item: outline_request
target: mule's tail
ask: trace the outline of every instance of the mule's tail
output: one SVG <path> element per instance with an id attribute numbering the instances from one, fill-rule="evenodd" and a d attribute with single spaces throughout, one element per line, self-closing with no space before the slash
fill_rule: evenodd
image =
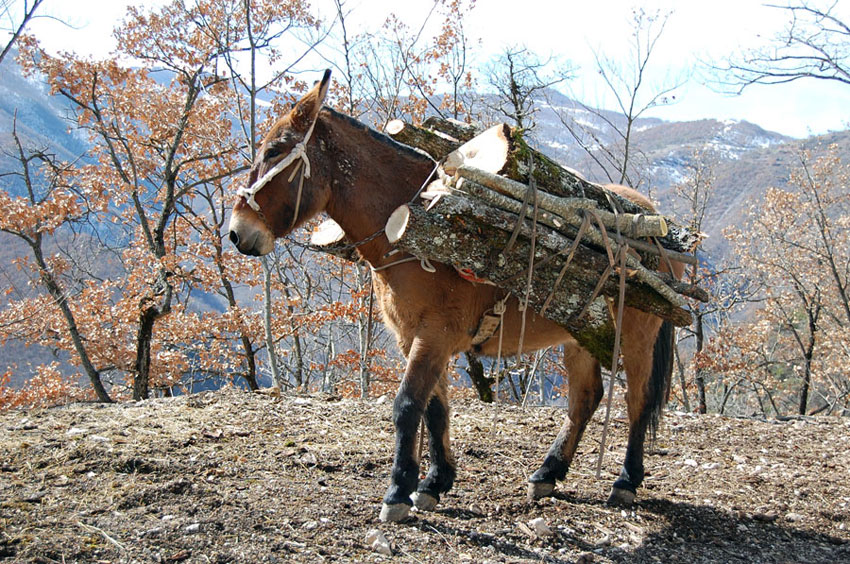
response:
<path id="1" fill-rule="evenodd" d="M 660 328 L 654 345 L 652 370 L 648 384 L 646 409 L 650 414 L 649 428 L 650 432 L 650 440 L 654 441 L 661 414 L 669 396 L 672 376 L 675 330 L 672 322 L 664 320 Z"/>

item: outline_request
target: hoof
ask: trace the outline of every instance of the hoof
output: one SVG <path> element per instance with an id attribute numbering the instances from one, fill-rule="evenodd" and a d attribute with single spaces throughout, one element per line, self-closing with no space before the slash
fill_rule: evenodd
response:
<path id="1" fill-rule="evenodd" d="M 555 484 L 551 484 L 546 482 L 528 482 L 527 497 L 529 501 L 533 501 L 542 498 L 551 496 L 555 489 Z"/>
<path id="2" fill-rule="evenodd" d="M 414 492 L 411 497 L 417 510 L 424 511 L 433 511 L 436 507 L 439 500 L 433 495 L 423 492 Z"/>
<path id="3" fill-rule="evenodd" d="M 628 490 L 614 487 L 607 501 L 607 505 L 629 507 L 633 505 L 636 497 L 635 493 Z"/>
<path id="4" fill-rule="evenodd" d="M 383 503 L 379 518 L 381 522 L 403 522 L 408 518 L 411 506 L 403 503 L 393 504 L 389 504 Z"/>

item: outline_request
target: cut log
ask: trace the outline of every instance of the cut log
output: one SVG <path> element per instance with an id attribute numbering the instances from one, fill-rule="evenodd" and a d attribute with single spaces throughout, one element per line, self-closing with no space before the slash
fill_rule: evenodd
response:
<path id="1" fill-rule="evenodd" d="M 644 208 L 576 175 L 527 145 L 520 134 L 511 130 L 506 124 L 492 127 L 458 148 L 455 152 L 462 157 L 463 165 L 508 178 L 527 185 L 529 181 L 529 170 L 534 170 L 534 178 L 539 189 L 556 196 L 571 198 L 590 198 L 596 202 L 596 207 L 603 210 L 611 210 L 612 202 L 623 212 L 633 214 L 645 214 L 654 212 Z M 697 242 L 696 236 L 673 222 L 667 222 L 669 233 L 658 239 L 664 248 L 685 253 L 690 252 Z M 444 166 L 447 174 L 452 175 L 458 170 L 459 164 L 450 170 Z"/>
<path id="2" fill-rule="evenodd" d="M 443 133 L 405 123 L 401 120 L 397 119 L 389 121 L 385 127 L 385 133 L 395 140 L 425 152 L 435 160 L 440 160 L 461 145 L 460 141 Z"/>
<path id="3" fill-rule="evenodd" d="M 419 206 L 403 206 L 396 210 L 387 226 L 386 234 L 391 243 L 416 256 L 453 265 L 457 268 L 471 271 L 478 278 L 485 279 L 518 295 L 524 295 L 526 278 L 517 274 L 527 270 L 531 230 L 530 221 L 520 225 L 520 236 L 511 250 L 504 250 L 519 219 L 517 215 L 453 194 L 446 194 L 427 211 Z M 574 242 L 554 230 L 538 225 L 533 284 L 536 290 L 530 304 L 539 312 L 548 298 L 551 302 L 545 316 L 573 331 L 581 325 L 574 318 L 591 296 L 597 283 L 609 264 L 607 257 L 580 244 L 557 290 L 554 283 L 564 265 L 564 254 Z M 653 275 L 649 278 L 642 266 L 633 270 L 631 265 L 625 304 L 669 320 L 678 326 L 689 325 L 691 320 L 689 312 L 681 307 L 685 301 Z M 612 275 L 601 288 L 602 294 L 614 297 L 618 292 L 616 277 Z"/>
<path id="4" fill-rule="evenodd" d="M 315 249 L 351 262 L 356 262 L 361 259 L 355 248 L 349 246 L 344 232 L 340 226 L 332 219 L 328 219 L 317 226 L 311 234 L 310 243 Z"/>
<path id="5" fill-rule="evenodd" d="M 479 134 L 483 130 L 474 124 L 470 124 L 449 118 L 441 118 L 436 116 L 432 116 L 425 119 L 422 127 L 443 133 L 463 143 L 468 141 Z"/>
<path id="6" fill-rule="evenodd" d="M 664 237 L 669 230 L 664 216 L 652 214 L 613 213 L 604 209 L 598 209 L 595 201 L 587 198 L 566 198 L 555 196 L 541 190 L 537 190 L 537 200 L 540 208 L 558 215 L 577 227 L 583 219 L 576 211 L 580 209 L 592 209 L 607 229 L 618 230 L 623 235 L 630 238 L 653 237 Z M 465 164 L 457 168 L 456 173 L 463 178 L 470 180 L 521 201 L 533 201 L 530 194 L 531 188 L 518 182 L 477 169 Z"/>
<path id="7" fill-rule="evenodd" d="M 521 212 L 522 203 L 472 181 L 466 180 L 458 184 L 457 190 L 462 194 L 468 194 L 491 205 L 517 214 Z M 641 240 L 625 238 L 629 246 L 642 253 L 641 262 L 648 268 L 657 268 L 662 253 L 656 246 Z M 578 230 L 574 225 L 564 225 L 563 219 L 542 209 L 538 213 L 538 221 L 558 231 L 571 238 L 575 236 Z M 692 255 L 668 250 L 664 250 L 669 259 L 687 264 L 697 264 L 697 259 Z M 594 243 L 600 250 L 604 250 L 604 244 L 599 233 L 595 229 L 589 231 L 586 243 Z M 423 193 L 423 197 L 428 196 L 432 199 L 438 195 L 445 194 L 446 190 L 439 192 L 435 191 Z M 532 212 L 527 210 L 527 216 Z M 612 247 L 617 248 L 616 244 Z"/>
<path id="8" fill-rule="evenodd" d="M 328 219 L 317 226 L 311 234 L 311 244 L 323 247 L 340 243 L 345 238 L 345 234 L 341 227 L 333 219 Z"/>
<path id="9" fill-rule="evenodd" d="M 523 273 L 531 250 L 527 242 L 519 241 L 510 253 L 503 255 L 493 251 L 508 242 L 509 234 L 490 225 L 481 224 L 483 231 L 479 231 L 477 222 L 459 220 L 457 216 L 450 219 L 442 213 L 432 213 L 419 206 L 402 206 L 394 212 L 394 216 L 387 229 L 387 236 L 401 249 L 420 258 L 427 258 L 476 273 L 487 273 L 490 281 L 517 296 L 525 297 L 526 283 Z M 581 318 L 577 316 L 585 307 L 596 283 L 581 277 L 567 276 L 563 280 L 556 299 L 548 310 L 547 317 L 563 319 L 565 328 L 601 362 L 610 364 L 614 333 L 605 299 L 599 296 L 589 305 Z M 548 297 L 558 275 L 557 266 L 535 270 L 528 305 L 538 310 Z M 395 231 L 394 226 L 400 228 L 404 231 Z"/>

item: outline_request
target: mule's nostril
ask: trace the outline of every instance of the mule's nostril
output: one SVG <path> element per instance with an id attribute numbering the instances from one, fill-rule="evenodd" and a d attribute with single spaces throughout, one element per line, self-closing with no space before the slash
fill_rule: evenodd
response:
<path id="1" fill-rule="evenodd" d="M 231 230 L 229 233 L 229 238 L 232 243 L 236 246 L 238 247 L 239 243 L 239 238 L 238 234 L 234 231 Z"/>

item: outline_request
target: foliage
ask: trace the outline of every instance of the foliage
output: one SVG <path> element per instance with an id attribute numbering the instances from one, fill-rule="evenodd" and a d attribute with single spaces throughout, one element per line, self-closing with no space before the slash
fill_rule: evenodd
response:
<path id="1" fill-rule="evenodd" d="M 814 159 L 807 153 L 800 154 L 800 164 L 791 177 L 791 190 L 769 189 L 762 202 L 751 204 L 744 227 L 729 229 L 727 234 L 749 282 L 756 286 L 754 319 L 736 327 L 726 326 L 713 340 L 712 353 L 705 361 L 711 369 L 725 374 L 736 386 L 744 384 L 770 400 L 772 410 L 777 413 L 846 412 L 850 395 L 850 382 L 843 367 L 850 361 L 848 282 L 850 273 L 850 195 L 846 188 L 850 179 L 850 167 L 840 161 L 833 146 L 824 156 Z"/>

